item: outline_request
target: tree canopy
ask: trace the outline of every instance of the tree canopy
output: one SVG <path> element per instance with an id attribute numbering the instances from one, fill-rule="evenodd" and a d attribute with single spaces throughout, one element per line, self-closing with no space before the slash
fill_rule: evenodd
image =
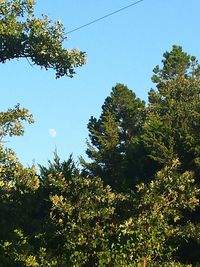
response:
<path id="1" fill-rule="evenodd" d="M 199 81 L 200 68 L 196 58 L 187 54 L 178 46 L 174 46 L 170 52 L 164 53 L 163 66 L 155 68 L 153 78 L 157 88 L 149 91 L 149 104 L 137 98 L 133 91 L 123 84 L 118 84 L 112 88 L 111 94 L 106 99 L 102 107 L 102 112 L 99 118 L 91 117 L 88 124 L 89 136 L 87 154 L 91 160 L 89 163 L 81 159 L 83 168 L 79 169 L 72 157 L 62 162 L 56 152 L 53 161 L 49 161 L 47 166 L 40 165 L 38 170 L 34 166 L 24 167 L 12 150 L 7 148 L 3 141 L 6 136 L 19 136 L 24 134 L 24 122 L 33 123 L 33 118 L 29 111 L 18 104 L 13 108 L 0 113 L 0 267 L 37 267 L 41 266 L 58 267 L 78 266 L 87 267 L 97 266 L 172 267 L 198 267 L 200 262 L 199 253 L 200 232 L 199 221 L 199 168 L 200 164 L 199 121 L 200 116 L 199 101 Z M 0 59 L 3 63 L 10 59 L 24 57 L 29 58 L 36 64 L 42 67 L 55 69 L 57 78 L 64 75 L 73 76 L 74 68 L 85 63 L 85 56 L 83 52 L 65 50 L 62 46 L 64 38 L 62 25 L 58 22 L 52 25 L 48 18 L 39 19 L 34 16 L 34 1 L 0 1 L 0 36 L 1 40 Z M 184 252 L 193 250 L 192 256 Z"/>
<path id="2" fill-rule="evenodd" d="M 156 66 L 153 71 L 152 81 L 156 84 L 156 89 L 149 90 L 149 101 L 145 107 L 141 100 L 137 99 L 134 93 L 121 83 L 112 88 L 111 95 L 106 99 L 102 108 L 102 113 L 99 119 L 91 117 L 88 125 L 90 142 L 87 142 L 88 148 L 86 152 L 92 161 L 87 163 L 82 159 L 85 177 L 93 177 L 98 174 L 101 177 L 105 184 L 109 184 L 115 191 L 123 191 L 128 189 L 136 190 L 132 187 L 143 182 L 147 183 L 154 179 L 157 172 L 170 165 L 177 159 L 180 161 L 179 170 L 180 175 L 188 171 L 193 173 L 196 186 L 199 187 L 199 122 L 199 118 L 200 111 L 199 107 L 200 83 L 200 67 L 196 58 L 185 53 L 181 46 L 173 46 L 171 51 L 163 53 L 162 67 Z M 187 261 L 200 261 L 199 256 L 199 234 L 196 234 L 187 245 L 184 241 L 183 250 L 179 249 L 179 254 Z M 190 221 L 194 222 L 196 226 L 199 225 L 200 211 L 198 207 L 195 212 L 186 212 L 182 219 L 182 222 Z M 136 103 L 142 104 L 138 110 Z M 130 110 L 130 102 L 134 107 Z M 184 256 L 189 251 L 190 255 Z"/>

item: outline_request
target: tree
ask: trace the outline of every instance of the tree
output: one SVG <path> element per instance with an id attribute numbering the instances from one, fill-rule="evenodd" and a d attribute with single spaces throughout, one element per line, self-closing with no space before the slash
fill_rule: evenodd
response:
<path id="1" fill-rule="evenodd" d="M 149 180 L 152 175 L 153 165 L 153 160 L 147 159 L 145 149 L 140 139 L 143 130 L 143 126 L 145 119 L 145 104 L 130 90 L 124 84 L 118 84 L 112 88 L 111 95 L 107 97 L 102 107 L 102 112 L 99 119 L 91 117 L 88 124 L 90 143 L 88 142 L 88 148 L 86 152 L 92 162 L 86 163 L 82 158 L 82 162 L 86 172 L 90 176 L 100 176 L 106 184 L 111 185 L 114 189 L 121 190 L 127 190 L 134 187 L 137 183 L 145 180 Z"/>
<path id="2" fill-rule="evenodd" d="M 49 176 L 49 183 L 57 188 L 57 192 L 51 190 L 55 193 L 49 197 L 52 203 L 52 210 L 51 217 L 54 227 L 53 236 L 51 233 L 52 244 L 57 244 L 55 248 L 61 266 L 68 262 L 70 266 L 76 265 L 85 266 L 113 266 L 117 265 L 124 266 L 145 266 L 143 263 L 147 260 L 147 266 L 180 266 L 174 260 L 174 253 L 179 246 L 182 239 L 187 240 L 195 235 L 197 230 L 194 225 L 189 222 L 183 223 L 180 222 L 183 215 L 183 210 L 188 209 L 194 209 L 198 204 L 197 196 L 200 191 L 193 185 L 194 181 L 193 174 L 189 172 L 180 173 L 178 163 L 176 159 L 171 166 L 166 167 L 156 175 L 155 179 L 148 185 L 141 184 L 136 187 L 136 191 L 129 194 L 125 194 L 112 192 L 110 186 L 104 187 L 100 179 L 94 178 L 91 179 L 79 177 L 74 177 L 68 181 L 61 174 L 57 177 L 53 176 Z"/>
<path id="3" fill-rule="evenodd" d="M 61 171 L 55 172 L 52 168 L 52 163 L 48 172 L 41 173 L 43 178 L 37 190 L 43 191 L 47 190 L 48 194 L 41 194 L 38 203 L 47 201 L 48 205 L 46 207 L 47 213 L 43 208 L 43 215 L 38 223 L 43 226 L 39 232 L 29 233 L 22 228 L 15 231 L 15 238 L 9 242 L 5 240 L 3 248 L 8 258 L 21 266 L 93 266 L 147 266 L 154 267 L 159 266 L 166 267 L 191 266 L 180 263 L 174 254 L 180 246 L 181 240 L 187 240 L 195 235 L 198 230 L 195 225 L 189 222 L 181 223 L 184 210 L 193 210 L 198 204 L 198 195 L 199 191 L 194 184 L 194 178 L 191 172 L 180 173 L 178 160 L 174 160 L 171 166 L 166 166 L 162 171 L 158 172 L 153 181 L 146 185 L 142 184 L 137 185 L 135 191 L 128 194 L 113 192 L 109 186 L 104 187 L 100 178 L 85 178 L 75 175 L 68 177 Z"/>
<path id="4" fill-rule="evenodd" d="M 0 223 L 1 230 L 0 235 L 0 266 L 7 267 L 38 266 L 36 255 L 39 255 L 40 266 L 54 266 L 47 259 L 44 263 L 43 249 L 45 240 L 42 235 L 44 235 L 44 225 L 49 217 L 48 209 L 41 209 L 47 207 L 43 192 L 40 186 L 40 180 L 37 174 L 34 166 L 26 168 L 21 164 L 12 150 L 4 147 L 4 138 L 7 136 L 18 136 L 23 135 L 24 131 L 23 122 L 33 123 L 33 118 L 27 109 L 21 108 L 18 103 L 14 108 L 0 113 L 0 214 L 1 218 Z M 46 69 L 55 69 L 57 78 L 65 75 L 71 77 L 75 74 L 75 68 L 85 64 L 85 53 L 77 50 L 78 49 L 67 50 L 63 47 L 63 43 L 66 38 L 64 35 L 64 28 L 61 22 L 52 23 L 46 15 L 41 18 L 35 17 L 34 12 L 35 1 L 31 0 L 0 0 L 0 62 L 4 64 L 7 60 L 22 58 L 30 59 L 32 63 Z M 62 165 L 65 168 L 67 164 Z"/>
<path id="5" fill-rule="evenodd" d="M 180 46 L 173 46 L 172 51 L 164 53 L 163 64 L 162 68 L 155 66 L 154 73 L 152 80 L 156 85 L 156 90 L 151 89 L 149 93 L 149 104 L 147 108 L 147 115 L 144 128 L 143 140 L 150 156 L 152 158 L 163 166 L 171 163 L 175 157 L 181 161 L 181 167 L 182 171 L 191 171 L 195 173 L 195 179 L 199 186 L 200 178 L 199 174 L 200 168 L 200 140 L 199 136 L 200 126 L 200 66 L 196 58 L 185 53 Z M 194 239 L 188 244 L 186 249 L 187 255 L 187 260 L 194 261 L 200 261 L 199 254 L 199 233 L 195 238 L 195 249 L 193 245 Z M 195 213 L 185 213 L 185 220 L 191 220 L 199 223 L 200 211 L 198 208 Z M 193 253 L 188 253 L 191 246 Z M 185 252 L 180 252 L 180 254 L 185 255 Z"/>
<path id="6" fill-rule="evenodd" d="M 181 220 L 184 214 L 184 210 L 190 209 L 192 210 L 198 206 L 198 198 L 199 190 L 194 184 L 194 178 L 192 172 L 187 172 L 181 173 L 179 167 L 179 161 L 174 159 L 171 166 L 166 166 L 156 174 L 153 180 L 148 184 L 140 184 L 136 186 L 136 191 L 131 193 L 130 198 L 132 201 L 132 214 L 130 210 L 130 216 L 123 223 L 119 225 L 117 234 L 118 240 L 114 247 L 118 248 L 121 253 L 117 250 L 116 253 L 119 257 L 124 256 L 121 266 L 186 266 L 177 261 L 178 257 L 174 254 L 180 246 L 182 240 L 187 240 L 192 237 L 196 236 L 199 230 L 200 229 L 187 220 L 184 224 Z M 194 192 L 196 196 L 193 195 Z"/>
<path id="7" fill-rule="evenodd" d="M 36 192 L 39 186 L 39 180 L 34 167 L 25 168 L 19 161 L 13 151 L 4 147 L 4 139 L 7 135 L 11 136 L 15 136 L 23 135 L 24 129 L 22 123 L 26 121 L 32 124 L 33 120 L 32 115 L 27 111 L 29 110 L 20 107 L 20 105 L 16 105 L 16 107 L 0 113 L 0 127 L 1 131 L 0 154 L 0 217 L 1 215 L 0 226 L 1 230 L 0 235 L 0 258 L 1 266 L 18 266 L 6 254 L 4 249 L 10 244 L 17 241 L 17 234 L 22 228 L 27 234 L 30 233 L 35 226 L 34 225 L 35 220 L 32 212 L 33 200 Z"/>
<path id="8" fill-rule="evenodd" d="M 200 103 L 199 99 L 200 87 L 200 66 L 195 58 L 182 51 L 182 48 L 174 45 L 172 51 L 164 53 L 163 66 L 161 69 L 157 66 L 154 70 L 154 74 L 152 78 L 153 82 L 156 84 L 157 90 L 151 89 L 149 93 L 149 102 L 147 119 L 145 124 L 146 132 L 144 138 L 146 144 L 149 148 L 149 152 L 152 158 L 163 164 L 169 163 L 174 157 L 178 157 L 182 164 L 182 168 L 185 170 L 198 170 L 195 174 L 199 177 L 199 165 L 200 141 L 198 132 L 200 128 L 199 117 L 200 119 Z"/>
<path id="9" fill-rule="evenodd" d="M 73 178 L 71 177 L 79 176 L 80 174 L 80 172 L 73 159 L 72 154 L 70 155 L 68 160 L 66 161 L 65 159 L 62 163 L 57 153 L 57 151 L 55 151 L 54 154 L 54 158 L 53 162 L 49 161 L 48 162 L 48 167 L 46 167 L 42 165 L 39 164 L 40 172 L 40 176 L 42 181 L 44 182 L 44 181 L 48 175 L 56 175 L 61 172 L 64 176 L 65 178 L 69 180 Z"/>
<path id="10" fill-rule="evenodd" d="M 46 69 L 53 68 L 56 72 L 56 77 L 58 78 L 65 75 L 72 77 L 75 72 L 75 68 L 84 64 L 86 60 L 85 53 L 77 50 L 78 49 L 67 50 L 62 47 L 63 43 L 66 38 L 64 34 L 64 27 L 60 21 L 53 23 L 47 16 L 43 16 L 43 18 L 37 18 L 34 14 L 34 10 L 35 0 L 0 0 L 0 62 L 4 63 L 8 60 L 16 58 L 22 58 L 31 59 L 32 63 Z"/>

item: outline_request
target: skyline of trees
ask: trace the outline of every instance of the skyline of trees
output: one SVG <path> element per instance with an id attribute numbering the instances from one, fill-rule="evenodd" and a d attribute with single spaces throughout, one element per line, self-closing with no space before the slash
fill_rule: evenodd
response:
<path id="1" fill-rule="evenodd" d="M 158 88 L 149 92 L 149 103 L 145 104 L 126 85 L 118 84 L 112 88 L 110 96 L 106 98 L 99 118 L 91 117 L 88 124 L 89 136 L 87 155 L 93 160 L 88 163 L 81 158 L 82 168 L 78 168 L 71 157 L 62 162 L 56 153 L 53 161 L 49 161 L 47 168 L 39 164 L 39 171 L 33 166 L 27 168 L 22 165 L 12 150 L 7 148 L 1 141 L 0 160 L 0 228 L 0 267 L 43 266 L 69 267 L 74 266 L 162 266 L 199 266 L 199 174 L 198 169 L 199 95 L 200 83 L 198 71 L 199 65 L 195 58 L 188 55 L 178 46 L 173 46 L 172 51 L 164 53 L 163 68 L 156 67 L 153 78 Z M 28 110 L 18 106 L 0 113 L 0 123 L 3 136 L 19 136 L 24 134 L 23 122 L 33 123 L 33 119 Z"/>
<path id="2" fill-rule="evenodd" d="M 81 157 L 82 168 L 78 167 L 71 156 L 62 162 L 56 152 L 53 160 L 48 162 L 48 167 L 40 165 L 38 171 L 35 166 L 24 167 L 12 149 L 7 148 L 3 138 L 7 136 L 22 136 L 24 132 L 24 122 L 33 123 L 33 117 L 26 108 L 22 108 L 18 103 L 15 107 L 0 113 L 0 267 L 40 267 L 91 267 L 95 266 L 148 267 L 198 267 L 200 263 L 200 208 L 199 204 L 200 137 L 200 65 L 194 56 L 190 56 L 179 46 L 174 45 L 171 51 L 163 54 L 162 66 L 156 66 L 153 72 L 152 80 L 157 88 L 149 90 L 149 100 L 146 104 L 140 99 L 127 86 L 118 83 L 112 88 L 110 96 L 106 98 L 102 107 L 102 112 L 99 118 L 91 117 L 88 124 L 89 136 L 87 154 L 91 161 L 87 162 Z M 72 77 L 75 72 L 74 68 L 85 64 L 85 53 L 75 50 L 69 51 L 62 47 L 64 36 L 63 26 L 58 21 L 52 26 L 48 18 L 39 19 L 34 16 L 34 0 L 9 0 L 0 2 L 0 62 L 3 63 L 14 58 L 28 57 L 35 63 L 45 69 L 54 68 L 57 78 L 64 75 Z"/>

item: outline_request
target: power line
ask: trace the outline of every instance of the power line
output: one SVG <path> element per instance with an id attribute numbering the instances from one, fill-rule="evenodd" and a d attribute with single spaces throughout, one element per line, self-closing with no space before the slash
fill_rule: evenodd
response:
<path id="1" fill-rule="evenodd" d="M 133 6 L 138 4 L 143 1 L 145 0 L 139 0 L 131 4 L 121 8 L 115 11 L 105 15 L 99 18 L 85 24 L 71 30 L 66 33 L 66 34 L 70 34 L 71 33 L 79 30 L 88 26 L 97 22 L 113 15 L 120 12 Z"/>

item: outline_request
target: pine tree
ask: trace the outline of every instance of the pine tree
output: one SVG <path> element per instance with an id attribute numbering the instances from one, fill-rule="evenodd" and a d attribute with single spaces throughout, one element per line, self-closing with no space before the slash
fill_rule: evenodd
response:
<path id="1" fill-rule="evenodd" d="M 151 89 L 149 93 L 149 105 L 147 111 L 148 115 L 145 124 L 145 132 L 144 139 L 146 144 L 149 148 L 149 152 L 152 158 L 163 164 L 167 164 L 177 156 L 181 162 L 183 170 L 191 170 L 196 171 L 197 178 L 199 177 L 200 159 L 200 139 L 199 135 L 200 125 L 200 103 L 199 99 L 200 91 L 200 66 L 194 56 L 191 56 L 184 52 L 180 46 L 173 46 L 172 51 L 164 53 L 163 66 L 161 69 L 157 66 L 154 70 L 152 81 L 156 84 L 157 90 Z"/>
<path id="2" fill-rule="evenodd" d="M 151 175 L 151 171 L 149 167 L 153 161 L 147 158 L 145 149 L 140 139 L 143 128 L 145 117 L 145 103 L 135 96 L 136 95 L 123 84 L 118 84 L 112 88 L 111 95 L 107 97 L 102 107 L 102 112 L 99 119 L 91 117 L 88 125 L 90 142 L 88 142 L 88 148 L 86 152 L 92 162 L 88 163 L 82 160 L 83 165 L 88 176 L 100 176 L 106 184 L 110 184 L 114 189 L 121 190 L 133 189 L 134 185 L 150 177 Z"/>
<path id="3" fill-rule="evenodd" d="M 198 184 L 200 183 L 200 123 L 200 66 L 196 58 L 185 53 L 180 46 L 173 46 L 172 51 L 164 53 L 163 64 L 162 68 L 155 66 L 154 73 L 152 80 L 156 85 L 156 90 L 151 89 L 149 93 L 149 104 L 147 110 L 147 115 L 145 123 L 143 139 L 145 145 L 149 151 L 150 157 L 163 166 L 170 164 L 177 157 L 181 163 L 180 169 L 182 172 L 187 171 L 191 171 L 195 173 L 195 179 Z M 179 250 L 184 260 L 193 262 L 200 261 L 199 254 L 199 235 L 196 235 L 195 239 L 188 243 L 186 250 Z M 200 212 L 198 208 L 194 214 L 187 213 L 183 221 L 191 220 L 197 222 L 200 220 Z M 191 250 L 192 252 L 190 257 Z"/>

